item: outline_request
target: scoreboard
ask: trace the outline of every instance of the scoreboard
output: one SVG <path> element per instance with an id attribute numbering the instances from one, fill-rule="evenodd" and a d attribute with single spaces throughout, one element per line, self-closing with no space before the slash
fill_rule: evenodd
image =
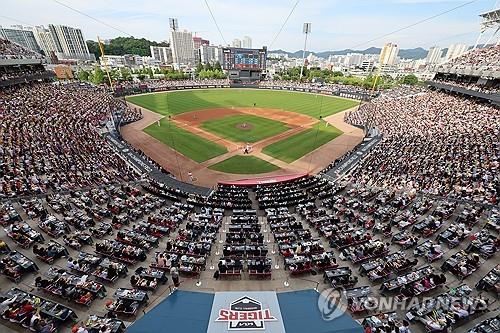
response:
<path id="1" fill-rule="evenodd" d="M 248 51 L 244 51 L 238 52 L 234 54 L 234 65 L 233 65 L 235 69 L 260 69 L 259 61 L 260 62 L 259 54 L 250 50 Z"/>
<path id="2" fill-rule="evenodd" d="M 253 70 L 260 71 L 265 70 L 266 66 L 267 50 L 265 47 L 261 49 L 232 48 L 223 48 L 223 68 L 226 70 Z"/>

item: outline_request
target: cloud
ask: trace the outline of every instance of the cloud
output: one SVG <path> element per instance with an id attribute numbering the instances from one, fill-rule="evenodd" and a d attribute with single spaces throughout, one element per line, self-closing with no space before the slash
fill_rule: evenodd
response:
<path id="1" fill-rule="evenodd" d="M 303 46 L 302 23 L 312 21 L 312 32 L 309 38 L 308 49 L 315 50 L 340 49 L 351 47 L 464 2 L 449 0 L 360 0 L 352 1 L 330 0 L 302 0 L 297 7 L 274 45 L 272 49 L 300 50 Z M 168 17 L 177 17 L 181 28 L 186 28 L 211 41 L 216 44 L 221 44 L 222 40 L 211 18 L 203 0 L 162 1 L 146 0 L 139 1 L 125 0 L 58 0 L 64 3 L 134 36 L 159 41 L 168 39 Z M 251 36 L 255 47 L 269 44 L 280 28 L 296 0 L 254 0 L 250 2 L 241 0 L 208 0 L 226 41 L 230 43 L 234 38 L 241 38 L 246 35 Z M 473 42 L 474 36 L 465 34 L 478 29 L 478 14 L 492 8 L 494 0 L 480 0 L 473 4 L 434 20 L 383 39 L 377 40 L 361 47 L 380 46 L 386 41 L 393 41 L 404 47 L 431 46 L 438 40 L 445 40 L 447 44 L 452 36 L 460 34 L 464 42 Z M 112 38 L 123 34 L 49 0 L 2 0 L 2 14 L 34 25 L 63 24 L 82 28 L 86 39 L 96 39 L 97 34 L 102 38 Z M 18 24 L 0 16 L 0 25 Z"/>

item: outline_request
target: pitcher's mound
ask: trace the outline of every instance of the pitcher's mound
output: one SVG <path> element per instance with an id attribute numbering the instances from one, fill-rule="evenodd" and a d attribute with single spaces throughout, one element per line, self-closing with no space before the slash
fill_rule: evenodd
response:
<path id="1" fill-rule="evenodd" d="M 240 124 L 236 124 L 235 127 L 241 130 L 248 130 L 246 131 L 253 129 L 253 125 L 249 123 L 238 123 Z"/>

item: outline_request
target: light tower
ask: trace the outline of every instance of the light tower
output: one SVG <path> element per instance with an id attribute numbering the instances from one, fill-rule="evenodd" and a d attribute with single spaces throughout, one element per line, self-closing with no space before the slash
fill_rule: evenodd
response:
<path id="1" fill-rule="evenodd" d="M 494 33 L 493 33 L 485 44 L 485 45 L 489 44 L 492 39 L 496 36 L 500 29 L 500 8 L 498 8 L 493 10 L 479 15 L 482 19 L 480 27 L 480 33 L 477 39 L 473 48 L 474 49 L 476 48 L 482 36 L 486 31 L 495 29 Z M 496 41 L 496 45 L 500 45 L 500 38 Z"/>
<path id="2" fill-rule="evenodd" d="M 169 22 L 170 30 L 177 31 L 178 29 L 178 22 L 177 18 L 169 18 Z"/>
<path id="3" fill-rule="evenodd" d="M 306 51 L 308 34 L 311 32 L 311 23 L 304 23 L 303 26 L 303 32 L 305 35 L 304 49 L 303 50 L 302 64 L 300 72 L 299 80 L 300 82 L 303 75 L 303 71 L 305 64 L 305 55 Z"/>

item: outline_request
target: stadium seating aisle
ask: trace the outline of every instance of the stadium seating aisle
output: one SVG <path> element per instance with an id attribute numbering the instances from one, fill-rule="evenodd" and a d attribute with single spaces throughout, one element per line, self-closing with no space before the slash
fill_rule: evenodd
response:
<path id="1" fill-rule="evenodd" d="M 84 321 L 89 314 L 105 315 L 108 310 L 120 314 L 120 319 L 132 320 L 146 304 L 140 300 L 138 306 L 126 301 L 132 296 L 123 296 L 123 291 L 117 292 L 121 288 L 128 288 L 132 286 L 147 293 L 150 302 L 154 302 L 160 297 L 164 297 L 171 291 L 172 283 L 169 276 L 170 267 L 158 267 L 153 251 L 164 251 L 170 254 L 169 262 L 177 266 L 179 271 L 186 274 L 184 282 L 194 284 L 193 277 L 205 268 L 205 261 L 201 262 L 193 241 L 203 242 L 204 260 L 209 252 L 219 224 L 203 225 L 203 216 L 212 211 L 211 207 L 202 214 L 192 215 L 193 205 L 167 202 L 159 197 L 146 193 L 133 186 L 111 187 L 94 191 L 80 191 L 59 198 L 60 205 L 49 205 L 42 199 L 37 202 L 40 213 L 38 218 L 33 212 L 33 205 L 23 208 L 16 203 L 4 206 L 11 212 L 14 208 L 19 214 L 12 219 L 2 211 L 2 223 L 8 228 L 14 226 L 9 239 L 6 240 L 8 247 L 24 254 L 38 268 L 38 273 L 31 274 L 30 270 L 20 271 L 18 288 L 30 291 L 36 285 L 34 292 L 42 297 L 62 303 L 74 309 L 80 321 Z M 35 237 L 26 249 L 18 250 L 19 246 L 13 241 L 23 229 L 19 229 L 21 222 L 34 228 L 27 235 L 34 236 L 37 222 L 46 213 L 61 221 L 74 217 L 80 211 L 86 216 L 94 216 L 88 223 L 91 225 L 87 237 L 74 237 L 81 232 L 72 227 L 67 235 L 60 237 L 55 234 L 44 238 L 65 237 L 73 240 L 65 246 L 69 252 L 62 258 L 51 253 L 53 259 L 51 264 L 30 253 L 29 246 L 36 247 L 38 242 L 43 242 L 42 237 Z M 138 244 L 145 256 L 130 260 L 129 251 L 138 251 Z M 97 245 L 111 241 L 113 251 L 109 252 Z M 5 283 L 8 279 L 2 278 L 0 282 L 5 291 L 14 285 Z M 76 291 L 68 290 L 65 286 L 69 284 L 76 287 Z M 87 283 L 80 281 L 80 276 L 88 276 Z M 20 267 L 31 267 L 20 261 Z M 65 322 L 62 327 L 66 327 L 72 322 Z M 87 305 L 88 309 L 82 308 L 79 304 Z M 125 277 L 128 271 L 129 283 Z M 98 232 L 100 228 L 106 232 Z M 86 292 L 90 293 L 87 300 Z M 103 225 L 110 225 L 109 229 Z"/>

